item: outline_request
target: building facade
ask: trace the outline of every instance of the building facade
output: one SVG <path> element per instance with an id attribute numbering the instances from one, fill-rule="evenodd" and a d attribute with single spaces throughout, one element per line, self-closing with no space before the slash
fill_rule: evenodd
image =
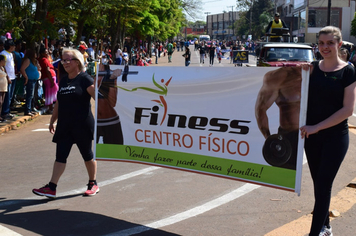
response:
<path id="1" fill-rule="evenodd" d="M 281 15 L 281 19 L 284 20 L 290 30 L 291 40 L 292 42 L 294 38 L 298 38 L 298 42 L 316 43 L 318 39 L 318 31 L 327 25 L 328 7 L 328 0 L 273 0 L 275 7 L 271 11 L 272 16 L 276 10 Z M 348 41 L 356 44 L 356 38 L 350 35 L 351 27 L 351 22 L 354 18 L 356 7 L 356 0 L 331 0 L 330 24 L 341 29 L 344 41 Z M 232 11 L 213 15 L 207 15 L 206 21 L 207 25 L 207 32 L 211 37 L 212 39 L 227 40 L 236 40 L 235 32 L 232 26 L 235 21 L 239 18 L 239 13 Z"/>
<path id="2" fill-rule="evenodd" d="M 239 17 L 239 13 L 238 12 L 230 11 L 231 12 L 226 12 L 218 14 L 211 15 L 207 15 L 206 21 L 207 27 L 207 34 L 210 35 L 211 39 L 220 40 L 236 40 L 235 31 L 233 27 L 234 23 L 238 18 Z"/>
<path id="3" fill-rule="evenodd" d="M 277 12 L 281 13 L 281 19 L 283 19 L 289 27 L 292 38 L 298 38 L 298 42 L 316 43 L 318 39 L 318 31 L 327 25 L 328 7 L 328 0 L 278 0 L 276 5 Z M 350 35 L 351 23 L 354 17 L 356 4 L 355 5 L 355 0 L 331 0 L 330 25 L 338 27 L 341 29 L 344 41 L 348 41 L 356 44 L 356 38 Z"/>

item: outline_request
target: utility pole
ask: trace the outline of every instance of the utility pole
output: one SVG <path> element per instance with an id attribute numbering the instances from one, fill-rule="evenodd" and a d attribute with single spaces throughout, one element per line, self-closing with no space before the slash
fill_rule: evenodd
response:
<path id="1" fill-rule="evenodd" d="M 234 6 L 226 6 L 229 8 L 231 7 L 232 11 L 231 22 L 232 31 L 232 35 L 231 39 L 233 39 L 234 33 L 234 11 L 233 13 Z"/>
<path id="2" fill-rule="evenodd" d="M 249 34 L 252 35 L 252 10 L 254 2 L 254 0 L 251 0 L 250 15 L 249 30 Z"/>
<path id="3" fill-rule="evenodd" d="M 187 40 L 187 27 L 188 21 L 186 21 L 185 24 L 185 43 Z"/>
<path id="4" fill-rule="evenodd" d="M 331 0 L 328 0 L 328 4 L 327 15 L 327 25 L 329 26 L 331 23 Z"/>
<path id="5" fill-rule="evenodd" d="M 203 13 L 207 15 L 206 20 L 207 31 L 207 35 L 209 35 L 209 31 L 208 33 L 209 28 L 208 19 L 208 15 L 212 12 L 205 12 Z"/>

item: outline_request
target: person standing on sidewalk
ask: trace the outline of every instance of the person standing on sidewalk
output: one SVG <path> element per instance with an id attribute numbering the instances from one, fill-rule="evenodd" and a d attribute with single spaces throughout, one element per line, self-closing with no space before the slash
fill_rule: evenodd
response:
<path id="1" fill-rule="evenodd" d="M 162 52 L 163 48 L 162 43 L 159 42 L 159 48 L 158 55 L 159 59 Z"/>
<path id="2" fill-rule="evenodd" d="M 185 65 L 187 68 L 190 64 L 191 53 L 189 47 L 186 47 L 185 49 L 185 53 L 182 55 L 185 59 Z"/>
<path id="3" fill-rule="evenodd" d="M 45 105 L 48 106 L 48 113 L 51 114 L 53 113 L 53 108 L 54 104 L 57 100 L 57 96 L 56 96 L 58 89 L 58 85 L 56 81 L 56 74 L 54 68 L 54 66 L 49 62 L 48 58 L 49 54 L 48 53 L 48 49 L 47 49 L 43 47 L 40 50 L 40 55 L 39 62 L 41 69 L 41 80 L 43 81 L 45 96 Z"/>
<path id="4" fill-rule="evenodd" d="M 159 45 L 160 44 L 156 43 L 154 48 L 155 58 L 155 64 L 158 64 L 158 59 L 159 49 Z"/>
<path id="5" fill-rule="evenodd" d="M 173 45 L 171 41 L 167 44 L 168 61 L 170 64 L 172 61 L 173 47 Z"/>
<path id="6" fill-rule="evenodd" d="M 123 56 L 122 51 L 120 47 L 120 44 L 117 44 L 115 47 L 114 51 L 115 53 L 115 65 L 120 65 L 124 64 L 122 62 L 122 58 Z"/>
<path id="7" fill-rule="evenodd" d="M 15 65 L 13 54 L 13 52 L 15 49 L 15 45 L 14 40 L 11 39 L 7 40 L 4 46 L 4 50 L 0 54 L 1 55 L 5 56 L 5 70 L 7 74 L 8 78 L 8 87 L 7 91 L 2 108 L 1 115 L 3 119 L 11 119 L 15 116 L 10 113 L 10 111 L 11 101 L 13 96 L 16 84 Z"/>
<path id="8" fill-rule="evenodd" d="M 24 78 L 24 84 L 26 87 L 26 101 L 24 115 L 27 115 L 32 116 L 36 114 L 32 113 L 31 112 L 34 107 L 33 104 L 34 104 L 33 100 L 35 88 L 35 85 L 40 78 L 41 76 L 41 69 L 37 60 L 37 56 L 35 51 L 29 48 L 26 52 L 20 71 L 22 75 Z"/>
<path id="9" fill-rule="evenodd" d="M 8 87 L 8 78 L 4 66 L 5 68 L 6 60 L 5 62 L 5 57 L 4 55 L 0 55 L 0 112 L 2 108 L 2 107 Z M 0 116 L 0 123 L 5 122 L 6 120 Z"/>
<path id="10" fill-rule="evenodd" d="M 50 182 L 42 188 L 32 190 L 34 194 L 51 198 L 56 198 L 56 189 L 58 182 L 66 167 L 66 162 L 73 144 L 75 143 L 80 151 L 86 167 L 89 178 L 88 189 L 85 191 L 84 196 L 92 196 L 99 192 L 99 188 L 96 181 L 97 168 L 97 164 L 93 157 L 92 144 L 94 129 L 94 119 L 91 110 L 90 100 L 95 97 L 94 80 L 90 75 L 84 72 L 84 60 L 82 55 L 77 49 L 64 49 L 61 62 L 68 74 L 60 82 L 58 94 L 58 100 L 55 105 L 50 121 L 49 129 L 50 133 L 54 133 L 53 140 L 57 145 L 56 152 L 56 157 Z M 53 126 L 57 120 L 56 130 Z"/>
<path id="11" fill-rule="evenodd" d="M 328 236 L 332 235 L 329 216 L 329 209 L 331 197 L 332 186 L 334 179 L 345 156 L 348 149 L 349 143 L 348 123 L 347 118 L 352 115 L 355 104 L 355 94 L 356 80 L 354 67 L 343 61 L 338 56 L 338 52 L 342 44 L 342 36 L 339 28 L 331 26 L 323 27 L 319 32 L 318 46 L 323 60 L 312 62 L 311 66 L 306 64 L 302 65 L 303 69 L 307 69 L 311 67 L 312 71 L 310 75 L 306 124 L 307 125 L 300 127 L 301 138 L 305 138 L 305 151 L 314 186 L 314 195 L 315 199 L 312 222 L 309 236 Z"/>

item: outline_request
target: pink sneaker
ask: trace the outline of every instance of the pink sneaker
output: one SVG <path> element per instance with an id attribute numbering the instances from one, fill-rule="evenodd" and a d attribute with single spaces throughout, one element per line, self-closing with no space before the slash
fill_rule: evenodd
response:
<path id="1" fill-rule="evenodd" d="M 49 198 L 56 198 L 56 191 L 54 191 L 50 189 L 48 184 L 43 187 L 38 189 L 33 189 L 32 192 L 37 195 L 41 196 L 45 196 Z"/>
<path id="2" fill-rule="evenodd" d="M 84 196 L 93 196 L 99 192 L 100 190 L 98 186 L 94 184 L 88 184 L 88 189 L 85 191 Z"/>

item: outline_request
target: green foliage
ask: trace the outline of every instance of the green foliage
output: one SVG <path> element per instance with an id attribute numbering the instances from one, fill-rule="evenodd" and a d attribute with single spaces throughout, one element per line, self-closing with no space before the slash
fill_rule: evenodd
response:
<path id="1" fill-rule="evenodd" d="M 354 18 L 351 23 L 351 32 L 350 33 L 351 35 L 356 37 L 356 14 L 355 12 Z"/>
<path id="2" fill-rule="evenodd" d="M 198 38 L 198 36 L 196 35 L 188 34 L 187 37 L 188 42 L 190 40 L 194 40 L 194 38 Z"/>
<path id="3" fill-rule="evenodd" d="M 204 21 L 197 21 L 193 22 L 189 22 L 187 23 L 187 27 L 196 28 L 200 28 L 202 26 L 206 26 L 206 22 Z"/>
<path id="4" fill-rule="evenodd" d="M 257 39 L 264 35 L 266 28 L 271 18 L 269 11 L 272 7 L 272 1 L 258 0 L 237 0 L 237 8 L 241 10 L 240 16 L 239 20 L 236 21 L 234 26 L 236 30 L 238 36 L 246 35 L 250 34 L 250 29 L 253 36 L 253 39 Z M 251 18 L 251 23 L 249 22 Z"/>
<path id="5" fill-rule="evenodd" d="M 58 31 L 62 26 L 66 27 L 72 24 L 77 34 L 77 43 L 84 32 L 85 36 L 95 35 L 98 39 L 109 36 L 113 42 L 122 42 L 126 36 L 133 37 L 139 37 L 143 39 L 150 36 L 154 36 L 162 40 L 173 37 L 178 34 L 180 29 L 186 21 L 185 16 L 183 12 L 189 9 L 191 2 L 195 2 L 200 0 L 187 1 L 189 0 L 59 0 L 33 0 L 29 1 L 11 0 L 4 0 L 0 2 L 0 34 L 4 34 L 12 29 L 16 38 L 21 38 L 29 43 L 41 41 L 45 37 L 58 38 Z"/>
<path id="6" fill-rule="evenodd" d="M 238 10 L 239 11 L 244 12 L 248 11 L 251 7 L 254 1 L 255 0 L 237 0 L 236 2 L 236 6 Z"/>

